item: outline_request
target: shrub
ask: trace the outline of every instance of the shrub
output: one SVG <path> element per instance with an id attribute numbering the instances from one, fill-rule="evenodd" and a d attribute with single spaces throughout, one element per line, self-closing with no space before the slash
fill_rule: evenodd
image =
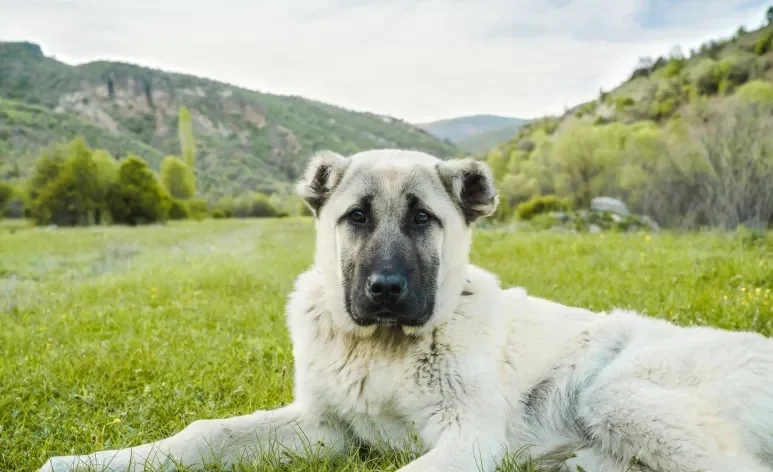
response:
<path id="1" fill-rule="evenodd" d="M 720 62 L 719 69 L 720 76 L 734 85 L 740 85 L 747 82 L 749 79 L 756 60 L 755 56 L 733 56 L 735 57 L 727 58 Z"/>
<path id="2" fill-rule="evenodd" d="M 166 156 L 161 163 L 161 179 L 165 187 L 172 197 L 179 200 L 188 200 L 194 197 L 195 191 L 195 176 L 193 171 L 182 159 L 172 156 Z"/>
<path id="3" fill-rule="evenodd" d="M 214 214 L 215 211 L 219 212 L 222 216 L 219 218 L 232 218 L 235 205 L 233 198 L 228 197 L 224 197 L 215 204 L 212 216 L 215 217 Z"/>
<path id="4" fill-rule="evenodd" d="M 4 211 L 0 212 L 0 218 L 4 217 L 8 218 L 19 219 L 24 217 L 25 205 L 26 198 L 23 189 L 19 187 L 15 187 L 11 186 L 11 193 L 8 199 L 5 203 L 5 207 Z M 0 187 L 3 185 L 0 182 Z"/>
<path id="5" fill-rule="evenodd" d="M 616 110 L 621 111 L 630 106 L 634 105 L 634 98 L 627 96 L 619 96 L 615 98 L 615 106 Z"/>
<path id="6" fill-rule="evenodd" d="M 640 210 L 664 226 L 693 229 L 703 227 L 732 229 L 741 224 L 762 227 L 773 223 L 773 152 L 773 104 L 731 99 L 716 104 L 692 105 L 686 109 L 684 121 L 687 129 L 682 133 L 692 139 L 670 139 L 666 144 L 662 157 L 651 166 L 643 183 Z"/>
<path id="7" fill-rule="evenodd" d="M 169 207 L 172 200 L 145 161 L 138 157 L 130 154 L 119 166 L 119 172 L 118 181 L 112 185 L 108 192 L 108 207 L 115 223 L 133 226 L 165 221 L 168 216 Z"/>
<path id="8" fill-rule="evenodd" d="M 189 217 L 198 220 L 202 220 L 208 216 L 209 212 L 209 206 L 205 200 L 201 199 L 193 199 L 187 202 L 189 213 Z"/>
<path id="9" fill-rule="evenodd" d="M 686 60 L 682 58 L 675 58 L 669 60 L 665 68 L 665 76 L 669 78 L 673 78 L 679 76 L 683 70 L 686 63 Z"/>
<path id="10" fill-rule="evenodd" d="M 754 50 L 755 53 L 760 56 L 766 54 L 772 50 L 773 50 L 773 30 L 769 30 L 760 35 L 755 45 Z"/>
<path id="11" fill-rule="evenodd" d="M 189 209 L 186 202 L 176 199 L 172 198 L 171 202 L 169 207 L 168 216 L 170 220 L 183 220 L 189 218 Z"/>
<path id="12" fill-rule="evenodd" d="M 215 209 L 212 213 L 212 218 L 217 219 L 223 219 L 230 218 L 230 214 L 225 214 L 227 213 L 223 210 L 219 209 Z"/>
<path id="13" fill-rule="evenodd" d="M 773 83 L 759 80 L 755 80 L 740 86 L 736 91 L 734 95 L 742 99 L 753 102 L 773 102 Z"/>
<path id="14" fill-rule="evenodd" d="M 545 196 L 538 196 L 520 204 L 516 207 L 515 214 L 518 219 L 525 221 L 531 220 L 537 215 L 557 211 L 569 211 L 572 207 L 570 199 L 562 199 L 554 195 L 547 195 Z"/>
<path id="15" fill-rule="evenodd" d="M 6 208 L 10 202 L 14 194 L 14 189 L 10 185 L 0 181 L 0 219 L 3 216 Z"/>
<path id="16" fill-rule="evenodd" d="M 690 82 L 694 85 L 700 94 L 705 95 L 712 95 L 717 93 L 719 84 L 718 70 L 717 63 L 710 59 L 704 59 L 699 63 L 690 71 L 689 78 Z"/>
<path id="17" fill-rule="evenodd" d="M 249 218 L 272 217 L 278 216 L 278 212 L 267 195 L 259 193 L 254 193 L 247 196 L 243 197 L 236 201 L 233 210 L 233 216 L 239 218 Z"/>

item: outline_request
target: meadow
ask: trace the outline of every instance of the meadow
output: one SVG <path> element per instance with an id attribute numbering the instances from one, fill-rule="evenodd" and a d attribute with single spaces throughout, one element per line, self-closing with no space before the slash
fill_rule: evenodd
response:
<path id="1" fill-rule="evenodd" d="M 0 471 L 33 471 L 52 455 L 82 454 L 102 449 L 132 446 L 166 437 L 197 419 L 231 416 L 279 406 L 291 400 L 293 363 L 283 309 L 295 277 L 310 264 L 313 252 L 313 223 L 307 218 L 186 222 L 138 228 L 102 227 L 52 230 L 0 224 Z M 684 325 L 696 324 L 773 334 L 773 237 L 743 233 L 580 234 L 535 233 L 482 229 L 475 233 L 472 262 L 499 275 L 504 286 L 521 285 L 533 294 L 569 304 L 604 310 L 617 307 L 634 309 Z M 411 459 L 407 454 L 384 455 L 363 452 L 339 459 L 319 458 L 301 459 L 280 468 L 274 463 L 244 464 L 241 470 L 338 471 L 394 470 Z M 532 466 L 510 464 L 502 470 L 525 472 Z"/>

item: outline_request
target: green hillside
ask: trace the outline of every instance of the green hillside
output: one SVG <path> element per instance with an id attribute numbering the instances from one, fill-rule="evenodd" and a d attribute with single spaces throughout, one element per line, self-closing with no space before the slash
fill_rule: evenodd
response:
<path id="1" fill-rule="evenodd" d="M 261 93 L 206 79 L 121 63 L 101 61 L 72 67 L 44 55 L 37 44 L 23 43 L 0 43 L 0 98 L 7 99 L 0 103 L 0 146 L 4 167 L 18 167 L 23 173 L 29 167 L 25 164 L 36 153 L 58 141 L 67 141 L 75 134 L 83 134 L 91 147 L 106 147 L 118 157 L 123 157 L 127 151 L 136 152 L 156 168 L 161 156 L 180 153 L 177 124 L 179 108 L 184 105 L 190 110 L 197 143 L 197 165 L 200 192 L 211 197 L 240 194 L 247 190 L 270 192 L 287 190 L 289 183 L 298 178 L 309 156 L 316 150 L 327 149 L 348 153 L 374 147 L 394 147 L 418 149 L 449 157 L 457 155 L 456 147 L 434 137 L 422 129 L 395 118 L 352 111 L 299 97 Z"/>
<path id="2" fill-rule="evenodd" d="M 624 200 L 634 212 L 648 214 L 662 225 L 691 228 L 710 226 L 732 228 L 740 224 L 759 226 L 773 223 L 773 68 L 773 10 L 772 6 L 767 15 L 771 25 L 749 32 L 741 29 L 732 37 L 703 44 L 698 50 L 683 54 L 675 48 L 670 56 L 641 60 L 627 81 L 613 90 L 601 92 L 597 98 L 575 107 L 560 116 L 546 116 L 521 126 L 513 138 L 480 155 L 493 167 L 502 198 L 498 216 L 502 221 L 512 218 L 517 205 L 540 196 L 553 195 L 568 199 L 575 207 L 587 207 L 595 196 L 608 196 Z"/>
<path id="3" fill-rule="evenodd" d="M 435 121 L 418 125 L 440 139 L 448 140 L 453 143 L 458 144 L 465 142 L 465 141 L 489 132 L 502 133 L 502 130 L 509 128 L 509 136 L 505 135 L 504 139 L 510 137 L 518 127 L 527 122 L 527 120 L 516 118 L 493 115 L 474 115 Z M 502 139 L 491 144 L 492 145 L 502 141 Z M 474 146 L 477 141 L 471 141 Z"/>
<path id="4" fill-rule="evenodd" d="M 157 149 L 129 136 L 110 132 L 80 117 L 64 112 L 56 112 L 43 106 L 9 100 L 0 99 L 0 158 L 0 179 L 16 178 L 26 174 L 46 143 L 55 143 L 63 140 L 68 142 L 78 136 L 84 137 L 93 147 L 106 150 L 114 155 L 122 155 L 128 152 L 143 156 L 151 165 L 157 168 L 163 156 Z"/>

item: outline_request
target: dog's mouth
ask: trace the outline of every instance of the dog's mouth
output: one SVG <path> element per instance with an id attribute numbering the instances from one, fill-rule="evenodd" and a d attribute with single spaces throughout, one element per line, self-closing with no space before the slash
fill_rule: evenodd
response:
<path id="1" fill-rule="evenodd" d="M 400 327 L 404 326 L 415 327 L 421 326 L 425 324 L 429 317 L 427 316 L 416 316 L 399 313 L 395 313 L 390 311 L 381 311 L 373 313 L 369 313 L 363 316 L 354 318 L 356 323 L 361 326 L 371 326 Z"/>

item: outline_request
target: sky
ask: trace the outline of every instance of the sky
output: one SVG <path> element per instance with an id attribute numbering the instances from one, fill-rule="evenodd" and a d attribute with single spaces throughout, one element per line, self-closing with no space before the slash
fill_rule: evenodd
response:
<path id="1" fill-rule="evenodd" d="M 750 29 L 761 26 L 770 1 L 730 0 L 210 0 L 0 0 L 0 40 L 24 40 L 39 43 L 45 53 L 72 65 L 99 59 L 119 60 L 172 71 L 198 75 L 265 92 L 299 95 L 353 109 L 388 115 L 416 123 L 457 116 L 481 113 L 530 118 L 557 113 L 598 96 L 600 88 L 610 89 L 626 80 L 641 56 L 665 55 L 677 44 L 686 52 L 706 40 L 731 36 L 741 24 Z"/>

